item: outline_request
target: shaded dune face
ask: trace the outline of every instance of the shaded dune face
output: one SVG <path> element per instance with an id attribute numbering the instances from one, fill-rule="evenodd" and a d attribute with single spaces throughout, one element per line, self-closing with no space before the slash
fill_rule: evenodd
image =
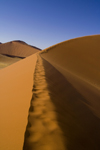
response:
<path id="1" fill-rule="evenodd" d="M 23 42 L 17 41 L 11 42 L 4 44 L 0 44 L 0 59 L 7 63 L 14 61 L 11 59 L 7 59 L 5 55 L 15 56 L 20 57 L 28 57 L 16 63 L 0 71 L 0 81 L 1 87 L 0 91 L 1 99 L 1 110 L 0 108 L 1 122 L 0 124 L 1 128 L 1 143 L 0 147 L 4 150 L 9 149 L 22 149 L 23 144 L 23 150 L 100 150 L 100 35 L 95 36 L 91 36 L 74 39 L 60 43 L 44 50 L 40 52 L 39 50 L 33 51 L 34 49 Z M 33 52 L 38 53 L 30 56 Z M 30 107 L 28 106 L 30 101 Z M 26 117 L 28 112 L 28 118 Z M 2 66 L 5 64 L 1 64 Z"/>
<path id="2" fill-rule="evenodd" d="M 32 149 L 39 150 L 37 149 L 44 150 L 81 150 L 99 150 L 100 148 L 100 87 L 100 79 L 99 75 L 100 71 L 99 67 L 100 61 L 99 57 L 100 53 L 100 45 L 99 43 L 100 39 L 100 35 L 96 36 L 92 36 L 75 39 L 58 44 L 47 49 L 41 52 L 40 53 L 40 57 L 38 59 L 35 71 L 34 78 L 33 94 L 29 111 L 28 122 L 26 129 L 24 145 L 23 149 L 26 150 L 34 150 Z"/>
<path id="3" fill-rule="evenodd" d="M 40 51 L 38 48 L 27 45 L 25 42 L 19 41 L 11 41 L 13 42 L 9 42 L 4 44 L 0 44 L 0 54 L 3 54 L 11 56 L 22 57 L 27 57 L 35 53 Z"/>
<path id="4" fill-rule="evenodd" d="M 65 150 L 64 139 L 63 134 L 62 136 L 62 131 L 58 124 L 57 119 L 57 115 L 55 109 L 55 107 L 51 100 L 46 79 L 43 63 L 41 58 L 38 55 L 38 58 L 35 70 L 34 77 L 34 81 L 33 92 L 30 109 L 29 108 L 28 124 L 26 129 L 24 145 L 23 149 L 26 150 L 34 150 L 32 149 L 39 150 Z M 59 141 L 59 145 L 58 143 Z"/>
<path id="5" fill-rule="evenodd" d="M 99 150 L 100 148 L 100 119 L 96 116 L 94 114 L 91 110 L 87 105 L 88 104 L 89 106 L 89 103 L 86 98 L 83 97 L 69 82 L 66 78 L 49 63 L 47 61 L 43 60 L 43 63 L 45 70 L 46 79 L 50 95 L 52 102 L 54 105 L 56 109 L 55 110 L 57 114 L 57 120 L 59 125 L 63 132 L 63 134 L 65 138 L 66 149 L 73 150 L 95 150 L 93 149 Z"/>
<path id="6" fill-rule="evenodd" d="M 33 93 L 30 107 L 29 112 L 28 120 L 28 124 L 26 128 L 25 138 L 23 150 L 32 150 L 34 149 L 37 150 L 71 150 L 95 150 L 93 149 L 98 150 L 100 149 L 100 129 L 100 119 L 96 116 L 94 114 L 91 110 L 86 104 L 90 105 L 86 98 L 83 97 L 69 82 L 59 71 L 44 59 L 42 59 L 38 57 L 38 59 L 35 70 L 34 79 Z"/>
<path id="7" fill-rule="evenodd" d="M 100 61 L 99 57 L 100 55 L 100 35 L 95 35 L 97 36 L 90 36 L 74 39 L 67 41 L 63 42 L 45 50 L 42 52 L 41 53 L 41 57 L 43 57 L 45 59 L 50 63 L 65 76 L 65 77 L 78 91 L 80 93 L 85 97 L 90 104 L 89 106 L 95 115 L 96 115 L 100 118 L 100 74 L 100 65 L 99 67 Z"/>
<path id="8" fill-rule="evenodd" d="M 100 61 L 100 35 L 96 35 L 98 36 L 90 36 L 78 38 L 66 41 L 58 44 L 46 49 L 45 50 L 41 52 L 41 56 L 44 58 L 53 65 L 66 76 L 66 74 L 65 72 L 69 71 L 69 72 L 74 74 L 82 78 L 84 78 L 88 81 L 99 86 L 100 86 L 100 65 L 99 67 Z"/>

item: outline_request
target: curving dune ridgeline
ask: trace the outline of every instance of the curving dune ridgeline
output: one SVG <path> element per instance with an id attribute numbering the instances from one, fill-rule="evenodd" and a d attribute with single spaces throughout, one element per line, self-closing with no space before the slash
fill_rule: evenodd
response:
<path id="1" fill-rule="evenodd" d="M 1 85 L 0 89 L 1 103 L 1 113 L 1 122 L 0 127 L 1 131 L 1 141 L 0 149 L 5 150 L 15 150 L 19 149 L 28 150 L 99 150 L 100 148 L 100 66 L 99 68 L 100 60 L 100 35 L 93 35 L 95 36 L 90 36 L 73 39 L 59 43 L 46 49 L 42 51 L 38 51 L 37 53 L 1 70 L 0 71 L 0 81 Z M 24 42 L 25 50 L 28 50 L 28 48 Z M 10 133 L 10 138 L 7 137 Z M 21 43 L 18 44 L 19 48 Z M 13 43 L 13 47 L 15 43 Z M 24 54 L 24 48 L 23 51 Z"/>

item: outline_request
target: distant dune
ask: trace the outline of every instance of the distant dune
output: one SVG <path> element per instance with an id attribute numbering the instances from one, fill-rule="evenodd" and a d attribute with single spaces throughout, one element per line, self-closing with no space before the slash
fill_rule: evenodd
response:
<path id="1" fill-rule="evenodd" d="M 34 47 L 33 47 L 29 45 L 22 41 L 10 41 L 12 42 L 5 43 L 0 45 L 0 54 L 3 54 L 11 56 L 22 57 L 27 57 L 39 51 L 41 49 Z"/>
<path id="2" fill-rule="evenodd" d="M 0 128 L 1 138 L 0 149 L 4 150 L 8 149 L 13 150 L 23 149 L 24 150 L 99 150 L 100 148 L 100 66 L 99 68 L 100 60 L 99 58 L 100 54 L 100 35 L 95 35 L 93 36 L 89 36 L 73 39 L 59 43 L 44 50 L 34 54 L 12 65 L 0 70 L 0 94 L 1 98 L 0 111 L 0 117 L 1 121 Z M 19 50 L 20 48 L 20 41 L 18 44 Z M 21 45 L 26 46 L 26 43 L 21 44 Z M 13 47 L 16 42 L 14 42 L 12 48 L 13 52 Z M 24 49 L 22 51 L 24 54 Z"/>
<path id="3" fill-rule="evenodd" d="M 22 59 L 23 58 L 27 57 L 31 55 L 40 51 L 40 49 L 36 47 L 28 45 L 28 44 L 22 41 L 18 40 L 17 41 L 7 42 L 9 43 L 0 44 L 0 69 L 4 68 Z"/>
<path id="4" fill-rule="evenodd" d="M 35 46 L 30 45 L 23 41 L 17 40 L 13 41 L 14 42 L 18 42 L 22 44 L 25 44 L 36 49 L 41 50 L 41 49 Z"/>

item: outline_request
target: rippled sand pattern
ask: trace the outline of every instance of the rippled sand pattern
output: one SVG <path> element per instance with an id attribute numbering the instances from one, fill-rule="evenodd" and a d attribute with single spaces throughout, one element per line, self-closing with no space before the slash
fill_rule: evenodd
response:
<path id="1" fill-rule="evenodd" d="M 26 150 L 65 150 L 64 142 L 62 132 L 58 124 L 57 120 L 56 111 L 54 106 L 50 98 L 48 87 L 45 77 L 45 73 L 43 65 L 42 59 L 39 55 L 38 57 L 34 77 L 33 96 L 32 95 L 31 105 L 29 110 L 28 123 L 27 128 L 26 126 L 25 140 L 23 149 Z"/>

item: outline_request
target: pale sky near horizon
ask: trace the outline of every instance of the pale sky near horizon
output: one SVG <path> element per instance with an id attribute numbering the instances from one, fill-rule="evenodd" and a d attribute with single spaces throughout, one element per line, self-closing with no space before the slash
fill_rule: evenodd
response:
<path id="1" fill-rule="evenodd" d="M 18 1 L 10 0 L 0 0 L 0 42 L 4 43 L 7 42 L 15 40 L 20 40 L 24 41 L 29 44 L 36 46 L 42 49 L 44 49 L 48 47 L 63 41 L 74 38 L 89 35 L 100 34 L 100 0 L 47 0 L 16 0 Z"/>

